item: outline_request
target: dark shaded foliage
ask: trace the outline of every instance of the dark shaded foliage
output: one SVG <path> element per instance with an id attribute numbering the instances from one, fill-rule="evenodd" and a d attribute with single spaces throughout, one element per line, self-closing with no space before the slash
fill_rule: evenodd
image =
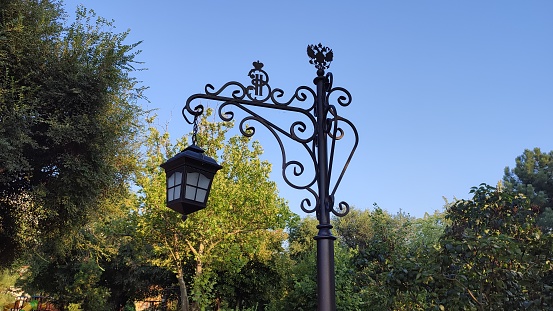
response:
<path id="1" fill-rule="evenodd" d="M 96 214 L 104 212 L 102 202 L 126 189 L 126 182 L 133 165 L 130 143 L 137 130 L 137 117 L 141 111 L 134 102 L 140 93 L 135 80 L 129 76 L 136 53 L 130 51 L 136 46 L 122 44 L 126 34 L 119 35 L 104 31 L 111 25 L 103 19 L 92 21 L 89 13 L 81 9 L 76 22 L 69 26 L 64 25 L 62 4 L 51 1 L 14 1 L 2 0 L 0 4 L 0 240 L 1 264 L 5 266 L 12 262 L 23 252 L 45 241 L 57 245 L 55 251 L 67 251 L 71 246 L 67 237 Z"/>

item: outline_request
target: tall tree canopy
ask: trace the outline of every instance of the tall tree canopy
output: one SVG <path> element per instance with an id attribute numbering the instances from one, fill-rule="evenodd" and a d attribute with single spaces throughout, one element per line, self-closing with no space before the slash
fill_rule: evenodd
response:
<path id="1" fill-rule="evenodd" d="M 535 148 L 532 150 L 526 149 L 523 154 L 516 158 L 516 166 L 512 169 L 506 167 L 503 179 L 508 190 L 512 190 L 516 192 L 522 193 L 528 197 L 532 203 L 538 205 L 542 210 L 546 207 L 553 207 L 553 150 L 547 153 L 540 150 L 540 148 Z"/>
<path id="2" fill-rule="evenodd" d="M 512 169 L 505 167 L 504 181 L 506 190 L 516 193 L 521 193 L 530 199 L 531 204 L 538 206 L 540 215 L 537 219 L 538 225 L 544 230 L 549 231 L 553 231 L 553 151 L 546 153 L 541 151 L 539 147 L 532 150 L 526 149 L 523 154 L 516 158 L 516 166 Z"/>
<path id="3" fill-rule="evenodd" d="M 139 123 L 137 119 L 140 109 L 135 102 L 141 95 L 141 88 L 130 74 L 133 70 L 136 44 L 124 44 L 127 33 L 115 34 L 111 23 L 82 8 L 78 9 L 76 21 L 67 27 L 60 2 L 45 0 L 1 0 L 0 5 L 0 251 L 0 264 L 10 264 L 25 247 L 34 247 L 44 239 L 57 253 L 70 244 L 66 239 L 71 231 L 82 226 L 96 213 L 102 213 L 106 205 L 101 203 L 127 189 L 128 176 L 135 162 L 131 146 Z"/>

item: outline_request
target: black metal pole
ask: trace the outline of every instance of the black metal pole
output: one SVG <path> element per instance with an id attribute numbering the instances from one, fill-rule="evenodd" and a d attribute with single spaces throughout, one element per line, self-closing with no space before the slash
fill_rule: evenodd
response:
<path id="1" fill-rule="evenodd" d="M 330 223 L 330 211 L 332 203 L 329 194 L 328 165 L 327 133 L 326 122 L 327 114 L 326 89 L 327 79 L 324 75 L 324 70 L 319 69 L 314 82 L 317 88 L 315 112 L 317 123 L 317 161 L 317 175 L 319 199 L 317 210 L 317 216 L 319 221 L 318 230 L 318 235 L 314 237 L 317 242 L 317 277 L 318 299 L 318 311 L 336 311 L 335 294 L 334 240 L 336 239 L 331 232 L 332 226 Z"/>

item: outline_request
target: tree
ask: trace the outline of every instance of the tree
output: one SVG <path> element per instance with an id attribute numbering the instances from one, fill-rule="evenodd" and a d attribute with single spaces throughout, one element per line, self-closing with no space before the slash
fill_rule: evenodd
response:
<path id="1" fill-rule="evenodd" d="M 118 284 L 118 275 L 133 270 L 124 265 L 120 265 L 126 247 L 133 246 L 140 241 L 132 239 L 132 216 L 128 212 L 136 200 L 131 192 L 127 197 L 118 197 L 116 202 L 105 202 L 105 208 L 109 213 L 102 214 L 79 229 L 72 232 L 71 241 L 72 246 L 69 250 L 62 253 L 52 251 L 48 243 L 41 244 L 29 255 L 24 257 L 24 263 L 29 267 L 18 283 L 27 293 L 41 293 L 50 297 L 59 310 L 67 310 L 70 304 L 76 304 L 87 310 L 119 310 L 119 303 L 123 298 L 127 298 L 124 302 L 138 297 L 147 290 L 150 284 L 156 284 L 157 277 L 148 280 L 145 290 L 133 287 L 139 277 L 132 278 L 133 274 L 127 273 L 123 290 Z M 137 245 L 133 250 L 133 255 L 138 258 L 142 253 Z M 135 290 L 129 295 L 125 296 L 125 290 Z M 149 271 L 147 267 L 143 267 L 142 271 Z"/>
<path id="2" fill-rule="evenodd" d="M 13 303 L 16 295 L 12 291 L 15 285 L 16 280 L 19 278 L 19 272 L 12 269 L 2 269 L 0 272 L 0 305 L 5 306 L 9 304 L 9 303 Z"/>
<path id="3" fill-rule="evenodd" d="M 352 258 L 353 268 L 355 272 L 355 284 L 364 303 L 370 308 L 393 308 L 393 290 L 388 284 L 388 276 L 393 272 L 392 270 L 408 251 L 407 244 L 411 235 L 411 218 L 402 213 L 393 216 L 381 209 L 378 205 L 374 204 L 375 208 L 373 211 L 367 210 L 362 211 L 353 209 L 346 217 L 340 218 L 335 221 L 336 230 L 341 242 L 350 249 L 355 250 Z"/>
<path id="4" fill-rule="evenodd" d="M 134 70 L 136 44 L 123 44 L 128 32 L 115 34 L 111 23 L 81 8 L 77 12 L 77 20 L 69 26 L 65 25 L 63 8 L 59 2 L 34 0 L 24 1 L 2 0 L 0 6 L 0 166 L 0 263 L 7 266 L 26 250 L 48 243 L 52 252 L 69 253 L 73 246 L 71 237 L 74 232 L 86 225 L 89 220 L 105 212 L 105 202 L 127 190 L 129 177 L 135 162 L 132 144 L 139 127 L 140 108 L 136 104 L 142 90 L 130 75 Z"/>
<path id="5" fill-rule="evenodd" d="M 215 297 L 218 302 L 218 308 L 224 309 L 243 310 L 266 310 L 267 306 L 274 298 L 279 296 L 283 280 L 278 270 L 278 258 L 267 260 L 260 260 L 254 258 L 247 262 L 238 272 L 226 270 L 220 271 L 215 271 L 216 278 L 214 288 Z"/>
<path id="6" fill-rule="evenodd" d="M 445 213 L 449 223 L 442 238 L 439 258 L 443 280 L 438 289 L 441 303 L 448 310 L 542 310 L 551 309 L 553 301 L 551 297 L 553 285 L 551 277 L 553 266 L 553 241 L 551 233 L 543 233 L 536 225 L 535 219 L 539 211 L 524 195 L 512 193 L 483 184 L 472 188 L 473 198 L 469 200 L 459 200 L 452 204 Z"/>
<path id="7" fill-rule="evenodd" d="M 512 190 L 519 193 L 522 193 L 530 199 L 532 203 L 537 205 L 541 208 L 552 207 L 553 201 L 553 150 L 548 153 L 544 153 L 537 147 L 532 150 L 526 149 L 523 154 L 516 158 L 516 166 L 512 169 L 506 166 L 503 179 L 506 189 Z"/>
<path id="8" fill-rule="evenodd" d="M 340 275 L 337 267 L 337 275 L 348 283 L 352 284 L 351 288 L 342 290 L 348 292 L 349 302 L 353 310 L 430 310 L 435 304 L 433 289 L 436 284 L 435 279 L 438 273 L 436 258 L 436 247 L 443 232 L 443 215 L 436 213 L 420 219 L 416 219 L 402 212 L 393 215 L 388 213 L 375 204 L 375 210 L 359 210 L 353 209 L 346 217 L 335 220 L 336 231 L 341 245 L 347 247 L 349 253 L 347 269 L 341 270 L 349 272 Z"/>
<path id="9" fill-rule="evenodd" d="M 413 310 L 433 310 L 438 308 L 435 288 L 440 285 L 435 281 L 440 278 L 436 257 L 438 253 L 439 245 L 439 240 L 444 231 L 444 215 L 438 211 L 433 214 L 426 214 L 421 218 L 413 218 L 401 213 L 391 216 L 395 221 L 389 223 L 395 230 L 388 228 L 392 236 L 400 237 L 400 246 L 399 251 L 386 265 L 386 269 L 381 273 L 385 275 L 385 282 L 389 295 L 388 300 L 392 310 L 404 311 Z"/>
<path id="10" fill-rule="evenodd" d="M 417 218 L 412 221 L 413 234 L 409 242 L 409 247 L 411 251 L 415 251 L 419 250 L 426 251 L 433 248 L 439 244 L 439 241 L 444 232 L 445 224 L 446 226 L 445 216 L 443 212 L 436 211 L 432 214 L 425 213 L 422 218 Z M 446 203 L 446 208 L 450 204 Z"/>
<path id="11" fill-rule="evenodd" d="M 133 305 L 135 301 L 142 301 L 156 297 L 161 297 L 162 301 L 174 300 L 178 299 L 178 294 L 175 289 L 177 286 L 175 274 L 171 271 L 164 268 L 153 265 L 148 261 L 153 257 L 153 252 L 152 247 L 139 238 L 135 236 L 136 225 L 132 224 L 128 228 L 127 232 L 117 235 L 121 242 L 117 251 L 117 254 L 104 259 L 101 263 L 103 270 L 97 286 L 102 286 L 108 289 L 110 294 L 106 302 L 110 310 L 124 311 L 126 306 Z M 137 218 L 133 216 L 137 216 L 130 214 L 131 218 Z"/>
<path id="12" fill-rule="evenodd" d="M 245 137 L 235 136 L 227 140 L 224 136 L 231 124 L 209 122 L 206 115 L 201 120 L 197 137 L 198 145 L 205 149 L 207 154 L 219 160 L 223 168 L 215 177 L 206 209 L 191 214 L 184 223 L 178 214 L 165 207 L 165 176 L 158 166 L 185 145 L 185 140 L 181 140 L 173 147 L 167 133 L 162 134 L 152 126 L 146 144 L 146 155 L 142 164 L 143 171 L 136 177 L 142 198 L 139 213 L 140 217 L 139 230 L 143 238 L 153 245 L 157 256 L 151 261 L 159 266 L 168 268 L 176 273 L 181 292 L 181 310 L 188 310 L 189 295 L 193 303 L 193 307 L 204 309 L 211 305 L 220 305 L 226 297 L 215 297 L 216 292 L 213 288 L 218 280 L 214 272 L 240 273 L 247 263 L 254 259 L 265 263 L 276 252 L 282 249 L 281 245 L 285 237 L 283 230 L 291 214 L 285 202 L 279 197 L 275 183 L 269 180 L 270 164 L 259 159 L 262 152 L 261 146 Z"/>
<path id="13" fill-rule="evenodd" d="M 296 218 L 289 226 L 288 248 L 287 255 L 283 260 L 285 262 L 281 266 L 280 272 L 284 281 L 283 287 L 280 298 L 275 296 L 268 310 L 316 310 L 317 294 L 316 255 L 316 241 L 312 238 L 317 235 L 317 220 L 311 217 L 307 217 L 300 220 Z"/>
<path id="14" fill-rule="evenodd" d="M 531 203 L 539 207 L 541 214 L 537 221 L 540 226 L 546 230 L 553 230 L 553 150 L 548 153 L 544 153 L 537 147 L 532 150 L 526 149 L 524 153 L 516 158 L 516 166 L 512 169 L 506 166 L 503 179 L 506 189 L 515 193 L 521 193 L 530 199 Z"/>
<path id="15" fill-rule="evenodd" d="M 338 242 L 335 246 L 335 262 L 336 302 L 338 310 L 396 310 L 395 295 L 395 287 L 389 283 L 403 279 L 403 287 L 408 280 L 397 271 L 405 271 L 404 257 L 408 256 L 409 245 L 413 230 L 411 217 L 401 213 L 392 216 L 375 205 L 375 211 L 352 209 L 346 217 L 332 219 Z M 275 299 L 270 310 L 312 310 L 316 308 L 316 244 L 313 238 L 316 234 L 317 220 L 309 217 L 291 225 L 288 244 L 289 262 L 288 269 L 283 272 L 286 282 L 282 297 Z M 401 310 L 417 310 L 408 308 Z M 428 228 L 425 232 L 433 231 Z"/>

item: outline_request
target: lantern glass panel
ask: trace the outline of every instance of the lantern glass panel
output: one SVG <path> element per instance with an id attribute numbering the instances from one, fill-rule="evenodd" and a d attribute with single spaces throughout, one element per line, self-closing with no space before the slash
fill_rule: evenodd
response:
<path id="1" fill-rule="evenodd" d="M 196 197 L 196 201 L 200 202 L 204 202 L 206 198 L 207 191 L 199 188 L 197 190 Z"/>
<path id="2" fill-rule="evenodd" d="M 188 172 L 187 175 L 186 181 L 187 185 L 192 185 L 197 186 L 199 177 L 200 174 L 196 172 Z"/>
<path id="3" fill-rule="evenodd" d="M 168 201 L 170 201 L 175 200 L 180 198 L 181 187 L 182 181 L 182 172 L 175 172 L 168 178 L 167 183 L 167 197 Z"/>
<path id="4" fill-rule="evenodd" d="M 196 201 L 195 200 L 196 188 L 191 186 L 186 185 L 185 198 L 187 199 Z"/>
<path id="5" fill-rule="evenodd" d="M 185 198 L 191 200 L 199 202 L 204 202 L 206 198 L 208 189 L 210 184 L 210 179 L 200 173 L 196 172 L 188 172 L 186 179 L 186 187 Z"/>
<path id="6" fill-rule="evenodd" d="M 198 183 L 198 188 L 205 189 L 207 189 L 209 186 L 210 180 L 206 177 L 200 173 Z"/>

